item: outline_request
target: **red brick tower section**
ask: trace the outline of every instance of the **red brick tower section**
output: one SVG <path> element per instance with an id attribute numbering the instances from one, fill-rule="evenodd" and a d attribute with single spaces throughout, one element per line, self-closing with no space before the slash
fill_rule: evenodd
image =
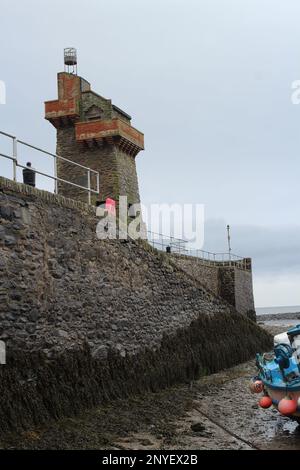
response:
<path id="1" fill-rule="evenodd" d="M 79 76 L 62 71 L 58 76 L 58 100 L 45 102 L 45 118 L 52 123 L 57 130 L 57 154 L 62 157 L 98 171 L 100 175 L 100 191 L 99 200 L 102 201 L 109 197 L 118 201 L 119 195 L 127 195 L 129 204 L 139 203 L 140 201 L 135 159 L 140 150 L 144 150 L 144 138 L 143 134 L 131 126 L 131 116 L 112 104 L 111 100 L 104 98 L 91 90 L 90 84 Z M 87 171 L 62 160 L 58 160 L 57 176 L 65 180 L 87 187 Z M 87 202 L 87 192 L 61 182 L 58 185 L 58 193 L 68 197 Z M 91 180 L 91 187 L 96 190 L 96 179 L 92 173 Z M 97 198 L 93 196 L 94 204 Z"/>

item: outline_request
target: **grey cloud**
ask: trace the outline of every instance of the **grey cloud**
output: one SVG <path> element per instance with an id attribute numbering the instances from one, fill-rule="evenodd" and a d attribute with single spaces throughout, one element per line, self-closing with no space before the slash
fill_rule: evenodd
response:
<path id="1" fill-rule="evenodd" d="M 253 260 L 254 273 L 261 275 L 267 275 L 271 274 L 275 277 L 290 274 L 300 274 L 300 226 L 266 226 L 244 225 L 231 225 L 231 238 L 232 252 L 242 256 L 251 257 Z M 214 251 L 214 247 L 220 247 L 220 251 L 227 251 L 227 243 L 226 222 L 222 220 L 207 220 L 205 227 L 205 249 Z"/>

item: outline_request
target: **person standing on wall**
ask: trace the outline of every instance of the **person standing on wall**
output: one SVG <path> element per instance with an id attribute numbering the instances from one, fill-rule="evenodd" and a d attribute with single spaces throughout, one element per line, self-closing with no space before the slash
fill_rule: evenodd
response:
<path id="1" fill-rule="evenodd" d="M 31 185 L 29 186 L 35 187 L 35 180 L 36 174 L 34 170 L 33 170 L 31 166 L 31 162 L 27 162 L 26 166 L 27 167 L 23 169 L 23 180 L 24 184 Z"/>

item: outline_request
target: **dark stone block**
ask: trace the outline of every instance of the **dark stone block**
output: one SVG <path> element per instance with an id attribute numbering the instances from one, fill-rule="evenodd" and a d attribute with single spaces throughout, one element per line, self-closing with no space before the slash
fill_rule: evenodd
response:
<path id="1" fill-rule="evenodd" d="M 1 205 L 0 208 L 0 217 L 7 220 L 13 220 L 14 216 L 14 209 L 9 206 Z"/>
<path id="2" fill-rule="evenodd" d="M 16 238 L 12 235 L 6 235 L 4 238 L 5 245 L 8 246 L 12 246 L 16 244 L 17 242 Z"/>

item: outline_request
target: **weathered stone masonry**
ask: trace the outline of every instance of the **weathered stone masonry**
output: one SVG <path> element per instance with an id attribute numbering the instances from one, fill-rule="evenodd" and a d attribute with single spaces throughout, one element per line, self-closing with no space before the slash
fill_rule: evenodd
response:
<path id="1" fill-rule="evenodd" d="M 238 312 L 244 314 L 255 321 L 255 311 L 253 291 L 252 274 L 251 259 L 247 258 L 240 261 L 219 263 L 183 255 L 172 254 L 172 261 L 179 267 L 199 281 L 205 287 L 216 295 L 221 297 L 235 307 Z"/>
<path id="2" fill-rule="evenodd" d="M 0 339 L 5 340 L 7 346 L 8 364 L 0 367 L 0 415 L 3 432 L 16 427 L 27 427 L 76 412 L 106 400 L 145 390 L 153 390 L 227 367 L 247 359 L 257 351 L 267 349 L 271 345 L 269 336 L 254 323 L 236 312 L 234 308 L 208 291 L 197 281 L 169 262 L 167 255 L 158 253 L 145 243 L 97 240 L 95 234 L 96 220 L 93 207 L 0 178 Z"/>
<path id="3" fill-rule="evenodd" d="M 144 135 L 131 125 L 131 116 L 112 104 L 111 100 L 105 98 L 92 91 L 89 83 L 81 77 L 61 71 L 58 75 L 58 100 L 45 102 L 45 118 L 51 122 L 57 129 L 57 154 L 67 159 L 100 172 L 100 194 L 98 200 L 103 201 L 108 197 L 118 201 L 120 195 L 128 197 L 128 204 L 134 204 L 140 202 L 137 174 L 136 171 L 135 158 L 139 151 L 144 149 Z M 59 159 L 57 171 L 59 178 L 87 187 L 87 174 L 86 170 Z M 59 181 L 58 188 L 59 194 L 87 202 L 87 192 Z M 95 176 L 91 172 L 91 185 L 93 189 L 97 189 Z M 94 203 L 96 199 L 94 195 L 93 199 Z"/>

